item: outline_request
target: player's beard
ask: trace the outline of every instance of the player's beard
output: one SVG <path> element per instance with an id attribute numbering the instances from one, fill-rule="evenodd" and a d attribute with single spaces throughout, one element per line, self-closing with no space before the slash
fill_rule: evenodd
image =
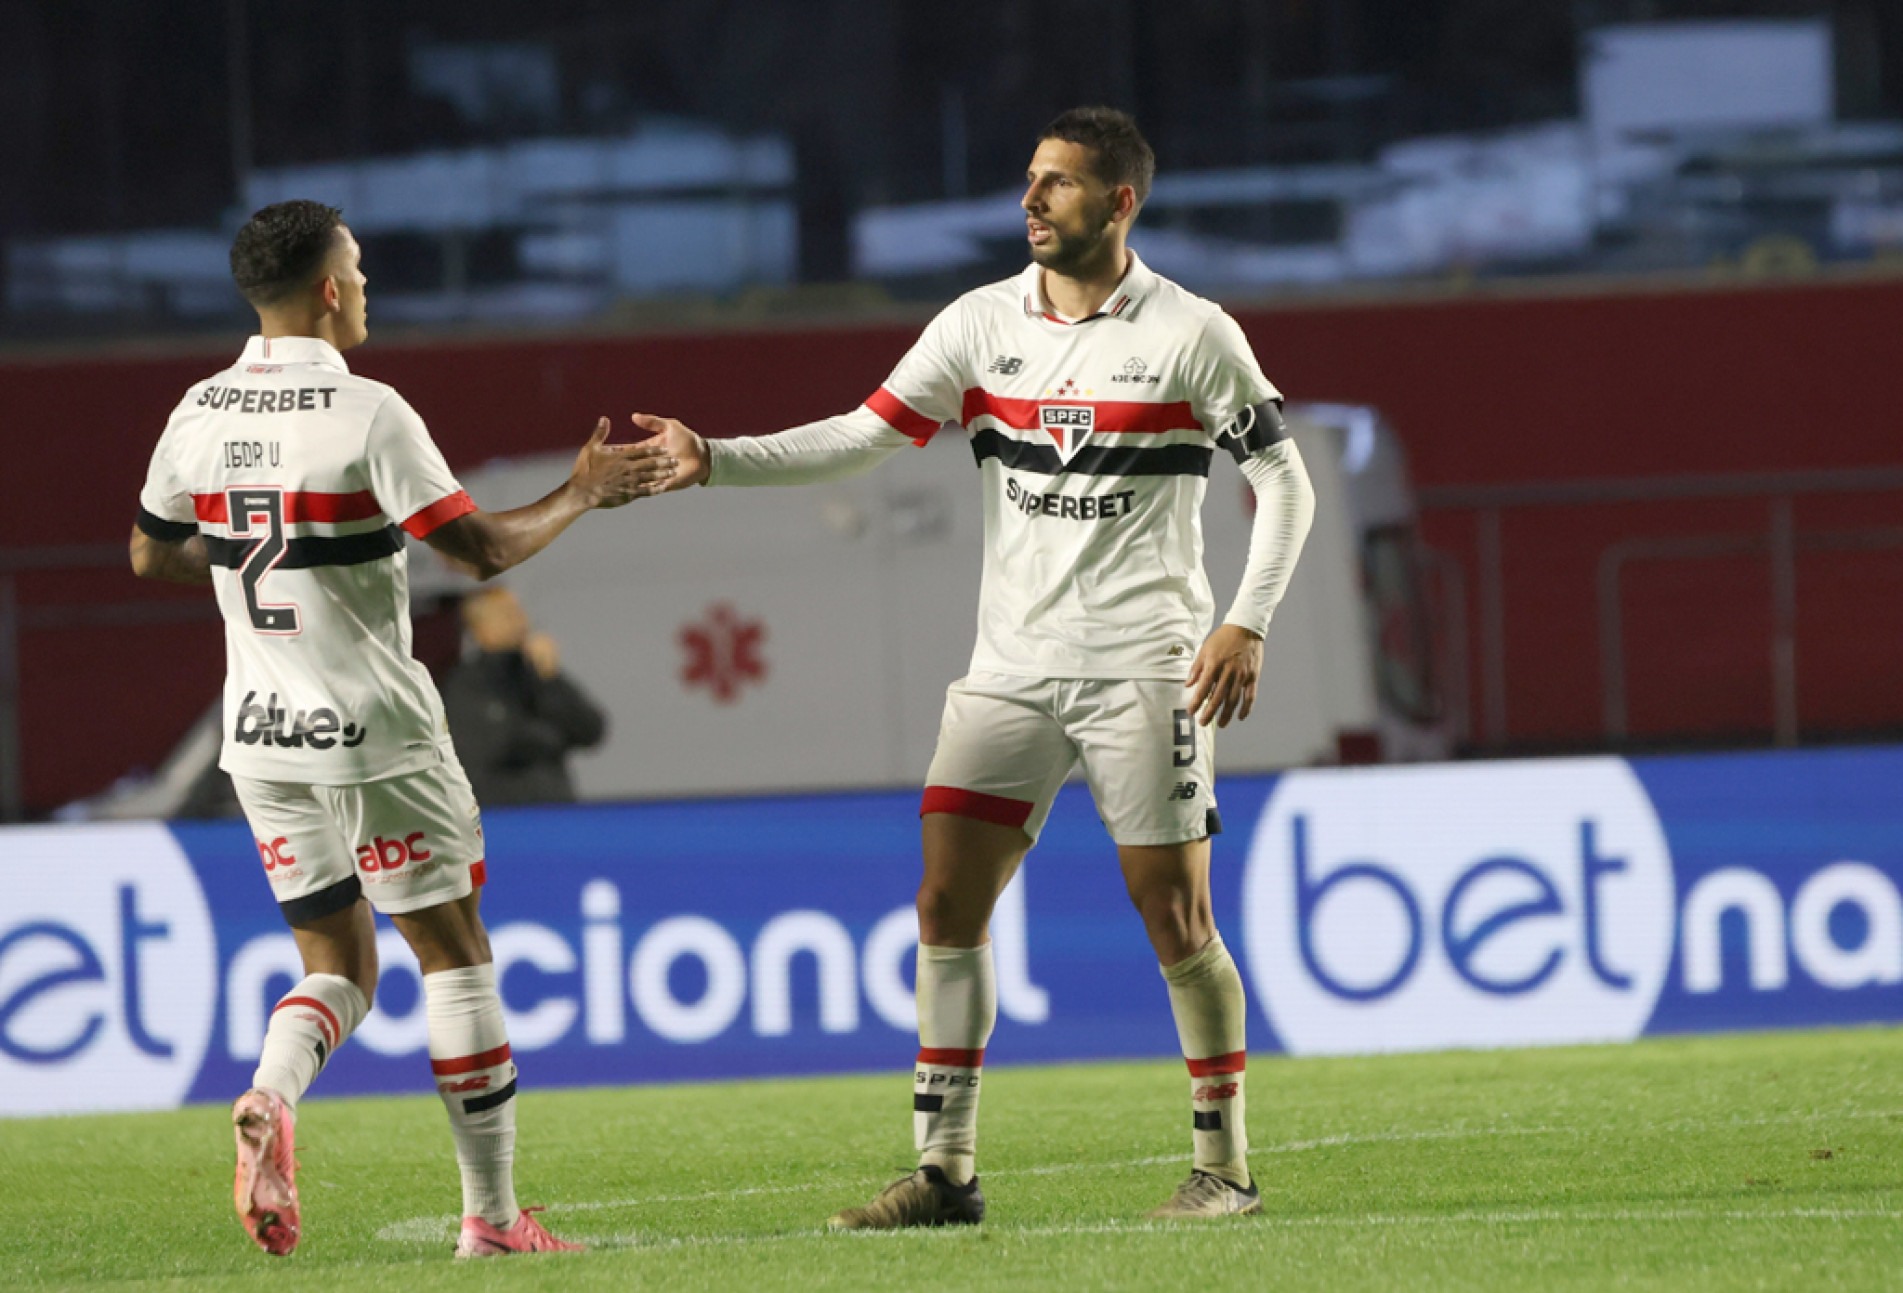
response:
<path id="1" fill-rule="evenodd" d="M 1073 274 L 1086 266 L 1101 252 L 1112 222 L 1107 212 L 1099 219 L 1092 212 L 1086 230 L 1075 234 L 1063 234 L 1055 226 L 1045 223 L 1052 235 L 1044 246 L 1033 245 L 1030 249 L 1031 259 L 1043 268 L 1062 274 Z"/>

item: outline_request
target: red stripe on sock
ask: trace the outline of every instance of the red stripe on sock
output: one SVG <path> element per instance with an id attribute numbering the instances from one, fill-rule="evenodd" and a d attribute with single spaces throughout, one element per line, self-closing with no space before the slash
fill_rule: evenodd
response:
<path id="1" fill-rule="evenodd" d="M 985 1052 L 984 1048 L 973 1049 L 927 1048 L 919 1050 L 917 1063 L 954 1067 L 978 1068 L 982 1066 Z"/>
<path id="2" fill-rule="evenodd" d="M 1246 1051 L 1237 1051 L 1230 1054 L 1202 1059 L 1186 1058 L 1189 1074 L 1193 1077 L 1203 1077 L 1244 1072 L 1246 1065 Z"/>
<path id="3" fill-rule="evenodd" d="M 339 1043 L 341 1027 L 334 1013 L 321 1001 L 310 997 L 297 996 L 282 999 L 272 1012 L 292 1007 L 309 1007 L 319 1015 L 319 1026 L 328 1047 L 334 1051 Z"/>
<path id="4" fill-rule="evenodd" d="M 511 1047 L 506 1041 L 502 1046 L 478 1054 L 456 1058 L 431 1060 L 431 1071 L 437 1075 L 454 1075 L 497 1066 L 511 1058 Z"/>

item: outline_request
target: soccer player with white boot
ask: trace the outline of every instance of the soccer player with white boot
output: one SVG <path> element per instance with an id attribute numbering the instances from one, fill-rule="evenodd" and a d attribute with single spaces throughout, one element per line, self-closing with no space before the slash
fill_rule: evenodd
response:
<path id="1" fill-rule="evenodd" d="M 938 315 L 882 386 L 856 411 L 768 436 L 708 441 L 674 419 L 634 416 L 680 464 L 669 486 L 798 484 L 853 475 L 957 422 L 969 432 L 985 490 L 986 554 L 971 672 L 951 685 L 921 807 L 924 872 L 917 899 L 919 1051 L 913 1082 L 918 1170 L 829 1222 L 845 1231 L 979 1222 L 985 1213 L 976 1170 L 976 1111 L 997 1002 L 988 926 L 994 904 L 1035 841 L 1059 786 L 1080 761 L 1161 967 L 1191 1083 L 1193 1172 L 1152 1216 L 1198 1218 L 1259 1211 L 1244 1129 L 1245 1004 L 1242 980 L 1214 925 L 1209 888 L 1210 836 L 1217 828 L 1210 729 L 1248 716 L 1255 700 L 1265 632 L 1307 534 L 1314 500 L 1300 456 L 1282 424 L 1279 394 L 1262 374 L 1238 325 L 1219 308 L 1153 273 L 1125 244 L 1153 177 L 1154 155 L 1129 117 L 1108 108 L 1065 112 L 1039 138 L 1022 198 L 1031 264 L 1014 278 L 968 293 Z M 1215 449 L 1229 452 L 1253 487 L 1258 504 L 1243 583 L 1222 624 L 1208 631 L 1214 603 L 1201 560 L 1200 506 Z"/>
<path id="2" fill-rule="evenodd" d="M 378 970 L 372 908 L 387 914 L 415 952 L 423 978 L 431 1068 L 449 1115 L 464 1192 L 458 1258 L 573 1249 L 517 1205 L 513 1184 L 516 1078 L 487 934 L 477 909 L 486 866 L 478 808 L 449 739 L 435 685 L 412 656 L 405 534 L 423 540 L 466 572 L 486 579 L 536 554 L 583 514 L 653 493 L 673 464 L 655 447 L 609 445 L 603 418 L 564 483 L 534 505 L 486 514 L 460 489 L 417 413 L 389 386 L 350 374 L 341 354 L 368 338 L 361 251 L 336 209 L 303 200 L 264 207 L 237 234 L 231 257 L 235 281 L 258 312 L 261 328 L 233 367 L 189 389 L 153 453 L 129 553 L 139 576 L 213 586 L 227 630 L 226 734 L 220 764 L 231 773 L 268 878 L 302 957 L 305 976 L 273 1010 L 252 1087 L 232 1107 L 238 1158 L 233 1200 L 247 1234 L 267 1252 L 285 1256 L 298 1245 L 301 1223 L 294 1154 L 295 1108 L 315 1078 L 372 1007 Z"/>

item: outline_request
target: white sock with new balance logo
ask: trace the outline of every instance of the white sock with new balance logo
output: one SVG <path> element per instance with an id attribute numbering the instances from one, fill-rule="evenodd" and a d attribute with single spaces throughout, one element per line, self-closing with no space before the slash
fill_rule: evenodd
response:
<path id="1" fill-rule="evenodd" d="M 275 1007 L 266 1031 L 252 1085 L 274 1090 L 294 1107 L 333 1054 L 363 1020 L 369 1007 L 363 993 L 348 978 L 327 974 L 306 975 Z"/>
<path id="2" fill-rule="evenodd" d="M 1240 974 L 1219 935 L 1197 952 L 1175 965 L 1160 967 L 1167 984 L 1179 1039 L 1190 1073 L 1195 1168 L 1244 1187 L 1251 1183 L 1245 1118 L 1246 1004 Z"/>
<path id="3" fill-rule="evenodd" d="M 504 1230 L 513 1225 L 520 1214 L 513 1185 L 516 1071 L 507 1037 L 493 963 L 424 975 L 422 980 L 426 999 L 428 1046 L 435 1083 L 448 1111 L 462 1179 L 464 1216 L 478 1216 Z"/>
<path id="4" fill-rule="evenodd" d="M 996 1021 L 997 1004 L 991 945 L 987 943 L 975 949 L 918 946 L 916 979 L 920 1045 L 914 1080 L 914 1129 L 920 1164 L 938 1166 L 953 1184 L 962 1185 L 974 1176 L 977 1115 L 984 1051 Z"/>

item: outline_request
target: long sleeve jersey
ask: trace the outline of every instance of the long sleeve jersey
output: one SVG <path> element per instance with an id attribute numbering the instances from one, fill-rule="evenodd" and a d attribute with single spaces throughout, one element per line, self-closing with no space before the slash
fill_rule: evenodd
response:
<path id="1" fill-rule="evenodd" d="M 792 484 L 850 476 L 954 423 L 969 433 L 985 497 L 985 554 L 972 670 L 1041 677 L 1181 679 L 1209 628 L 1214 603 L 1202 560 L 1201 505 L 1216 449 L 1235 457 L 1259 499 L 1247 570 L 1226 621 L 1263 634 L 1287 582 L 1312 516 L 1312 493 L 1298 452 L 1281 427 L 1278 393 L 1258 367 L 1241 329 L 1220 307 L 1155 274 L 1132 253 L 1124 280 L 1099 313 L 1078 322 L 1062 319 L 1044 302 L 1040 267 L 964 295 L 937 316 L 879 389 L 853 412 L 767 436 L 711 442 L 711 485 Z"/>

